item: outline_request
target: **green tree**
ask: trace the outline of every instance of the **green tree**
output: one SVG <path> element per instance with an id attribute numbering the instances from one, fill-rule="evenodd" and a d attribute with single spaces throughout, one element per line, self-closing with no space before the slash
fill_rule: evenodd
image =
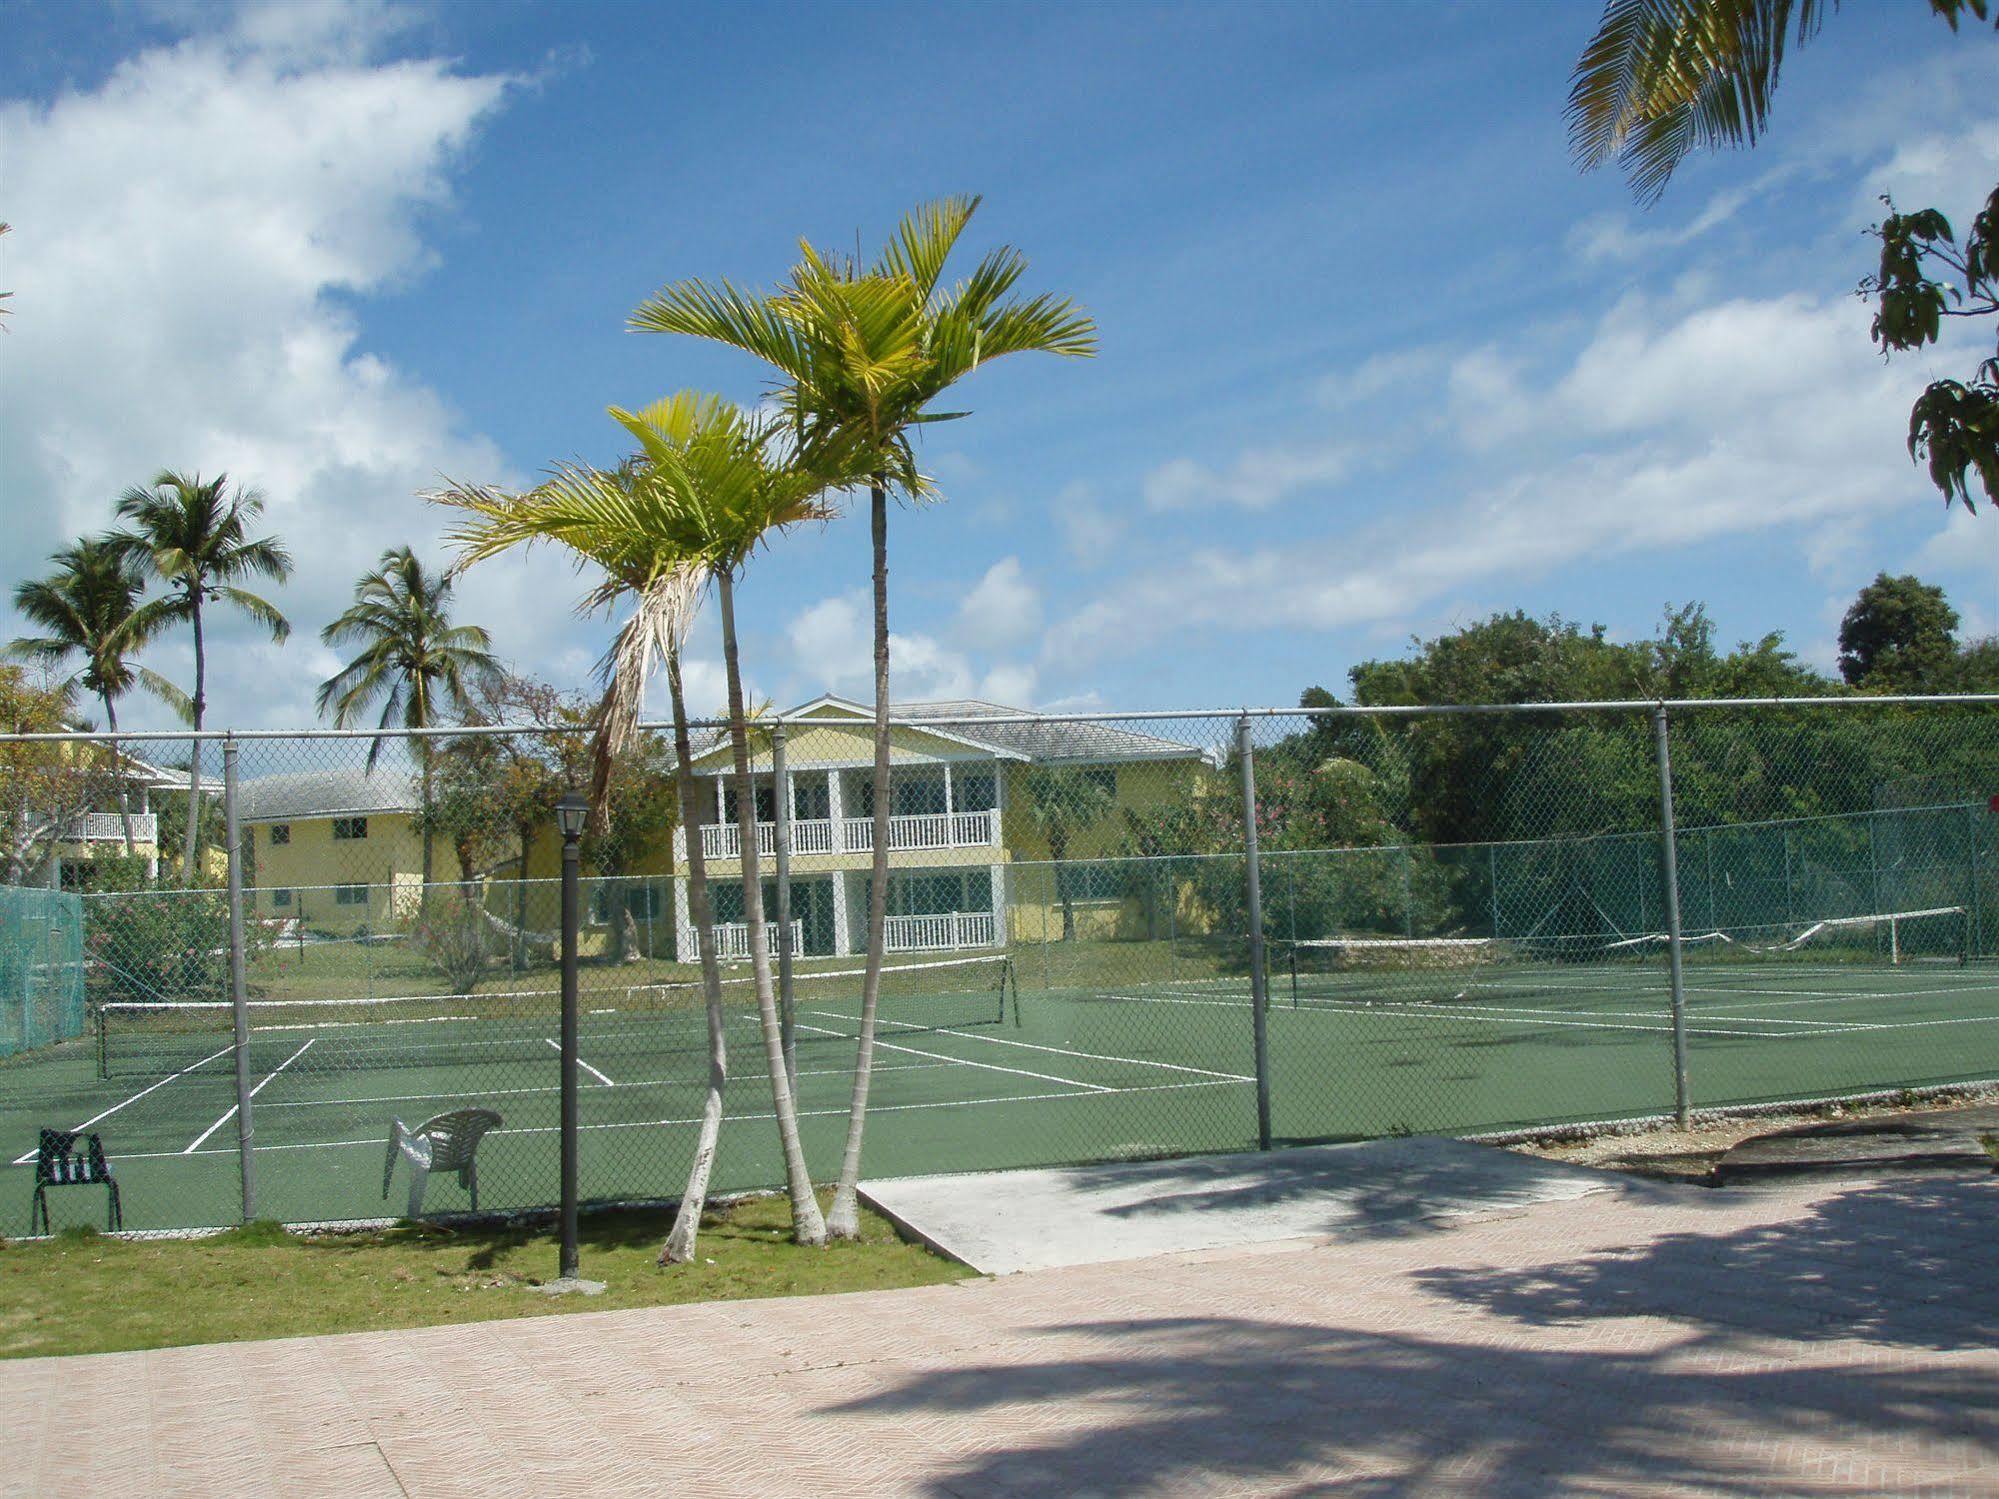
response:
<path id="1" fill-rule="evenodd" d="M 1641 203 L 1656 202 L 1679 163 L 1694 150 L 1751 146 L 1766 129 L 1786 50 L 1813 38 L 1838 0 L 1608 0 L 1598 30 L 1575 64 L 1567 110 L 1572 150 L 1584 170 L 1618 159 Z M 1871 230 L 1883 245 L 1879 272 L 1861 283 L 1862 295 L 1880 298 L 1872 335 L 1885 353 L 1917 349 L 1936 339 L 1942 316 L 1990 316 L 1999 310 L 1999 189 L 1993 191 L 1960 249 L 1944 216 L 1934 209 L 1890 216 Z M 1981 363 L 1969 381 L 1935 380 L 1911 410 L 1909 445 L 1912 458 L 1927 458 L 1931 478 L 1947 500 L 1973 505 L 1966 476 L 1975 470 L 1990 500 L 1999 498 L 1999 357 Z M 1929 0 L 1929 9 L 1956 31 L 1967 16 L 1982 23 L 1999 15 L 1989 0 Z"/>
<path id="2" fill-rule="evenodd" d="M 80 657 L 74 680 L 103 706 L 107 732 L 117 733 L 117 701 L 136 686 L 142 687 L 185 720 L 190 712 L 185 694 L 159 674 L 131 660 L 168 622 L 160 604 L 142 602 L 144 583 L 133 558 L 117 544 L 105 539 L 83 539 L 52 554 L 53 571 L 43 579 L 25 581 L 15 588 L 14 606 L 42 635 L 14 639 L 9 652 L 60 666 Z M 136 856 L 126 776 L 114 775 L 126 856 Z M 120 758 L 115 738 L 109 747 L 114 764 Z"/>
<path id="3" fill-rule="evenodd" d="M 204 482 L 200 477 L 163 469 L 148 488 L 128 489 L 118 503 L 117 514 L 131 526 L 115 540 L 135 557 L 143 569 L 165 585 L 168 597 L 159 603 L 162 620 L 190 625 L 194 652 L 194 685 L 188 717 L 197 733 L 204 727 L 206 708 L 205 606 L 225 602 L 244 612 L 280 643 L 290 635 L 289 622 L 269 601 L 237 585 L 242 579 L 262 577 L 281 582 L 293 571 L 290 555 L 276 538 L 250 538 L 249 525 L 264 512 L 264 498 L 254 490 L 228 488 L 226 474 Z M 187 818 L 183 862 L 183 882 L 197 883 L 200 815 Z M 190 745 L 189 806 L 200 806 L 203 745 L 198 738 Z"/>
<path id="4" fill-rule="evenodd" d="M 323 715 L 331 708 L 336 725 L 347 728 L 378 700 L 382 703 L 378 729 L 398 722 L 408 730 L 437 728 L 442 713 L 462 714 L 470 707 L 469 684 L 500 673 L 487 631 L 477 626 L 452 624 L 449 615 L 452 578 L 429 571 L 408 546 L 384 550 L 377 567 L 361 576 L 355 587 L 355 603 L 322 630 L 321 641 L 330 646 L 359 645 L 356 656 L 319 687 L 315 704 Z M 433 793 L 433 743 L 426 734 L 415 741 L 421 783 L 422 877 L 426 899 L 433 880 L 435 839 L 428 814 Z M 379 735 L 371 741 L 366 768 L 374 770 L 385 740 Z"/>
<path id="5" fill-rule="evenodd" d="M 890 801 L 890 649 L 887 572 L 888 499 L 892 490 L 914 500 L 931 492 L 917 470 L 911 437 L 918 426 L 967 414 L 932 410 L 940 395 L 983 363 L 1022 351 L 1085 357 L 1095 353 L 1095 324 L 1070 301 L 1047 294 L 1014 297 L 1028 264 L 1011 246 L 990 251 L 961 282 L 945 282 L 946 264 L 981 200 L 959 196 L 929 204 L 904 217 L 881 254 L 869 265 L 802 246 L 802 258 L 778 292 L 766 298 L 693 280 L 670 285 L 636 309 L 628 323 L 635 330 L 705 337 L 755 355 L 777 371 L 779 400 L 802 437 L 807 461 L 843 478 L 862 474 L 870 493 L 874 626 L 874 835 L 865 974 L 847 1142 L 828 1227 L 836 1237 L 855 1238 L 859 1228 L 857 1187 L 885 940 Z"/>
<path id="6" fill-rule="evenodd" d="M 765 928 L 735 611 L 735 588 L 752 555 L 782 529 L 833 515 L 823 497 L 841 476 L 801 464 L 781 418 L 752 416 L 717 397 L 685 392 L 635 413 L 613 408 L 611 413 L 639 446 L 633 461 L 612 472 L 568 465 L 524 496 L 460 487 L 434 497 L 476 517 L 452 533 L 464 566 L 521 545 L 558 543 L 604 571 L 604 579 L 584 602 L 607 608 L 628 597 L 638 600 L 637 612 L 612 649 L 599 764 L 636 724 L 638 690 L 653 659 L 665 658 L 675 710 L 678 757 L 683 766 L 691 760 L 678 665 L 679 645 L 701 589 L 711 578 L 717 591 L 728 689 L 730 746 L 740 829 L 743 898 L 760 1023 L 792 1209 L 794 1238 L 801 1244 L 822 1244 L 827 1233 L 806 1167 L 779 1023 Z M 712 976 L 712 935 L 703 944 L 712 1046 L 719 1047 L 719 988 Z M 684 1199 L 677 1231 L 685 1222 L 689 1254 L 697 1215 Z M 690 776 L 682 788 L 687 823 L 694 822 Z M 699 840 L 689 837 L 690 900 Z M 666 1258 L 680 1258 L 682 1246 L 669 1241 Z M 713 921 L 703 912 L 696 920 L 706 930 Z M 712 1158 L 712 1142 L 696 1159 Z"/>
<path id="7" fill-rule="evenodd" d="M 1115 792 L 1102 773 L 1086 766 L 1039 765 L 1030 767 L 1022 783 L 1025 794 L 1025 809 L 1029 824 L 1039 832 L 1048 845 L 1058 900 L 1062 910 L 1062 940 L 1074 940 L 1073 884 L 1065 878 L 1065 867 L 1073 837 L 1103 822 L 1116 808 Z"/>
<path id="8" fill-rule="evenodd" d="M 1958 655 L 1955 634 L 1960 619 L 1940 587 L 1924 583 L 1913 575 L 1890 576 L 1884 572 L 1862 588 L 1842 620 L 1838 636 L 1841 674 L 1850 685 L 1881 691 L 1917 693 L 1950 688 Z"/>

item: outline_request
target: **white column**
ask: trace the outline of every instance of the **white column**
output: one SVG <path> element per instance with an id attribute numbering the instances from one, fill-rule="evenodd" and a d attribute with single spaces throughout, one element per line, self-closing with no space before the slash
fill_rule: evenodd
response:
<path id="1" fill-rule="evenodd" d="M 727 825 L 730 821 L 726 813 L 724 789 L 728 779 L 727 775 L 718 775 L 714 778 L 716 814 L 716 822 L 720 825 Z"/>
<path id="2" fill-rule="evenodd" d="M 677 875 L 673 880 L 676 940 L 676 958 L 683 963 L 698 961 L 698 943 L 690 920 L 686 877 Z"/>
<path id="3" fill-rule="evenodd" d="M 836 871 L 831 879 L 833 918 L 833 950 L 835 956 L 848 956 L 852 950 L 850 937 L 848 899 L 849 874 L 844 871 Z"/>
<path id="4" fill-rule="evenodd" d="M 990 891 L 994 923 L 994 945 L 1004 947 L 1009 939 L 1006 923 L 1006 904 L 1004 890 L 1006 867 L 1000 864 L 995 864 L 990 867 Z"/>
<path id="5" fill-rule="evenodd" d="M 843 776 L 839 769 L 830 769 L 826 772 L 828 779 L 828 810 L 831 823 L 831 850 L 837 853 L 845 850 Z M 844 893 L 836 893 L 836 907 L 844 910 Z M 836 879 L 835 884 L 836 892 L 841 892 L 844 882 Z M 842 935 L 837 940 L 844 945 L 845 939 Z M 846 951 L 843 945 L 839 950 Z"/>
<path id="6" fill-rule="evenodd" d="M 944 759 L 943 764 L 944 798 L 945 810 L 947 818 L 955 811 L 952 788 L 951 763 L 949 759 Z"/>

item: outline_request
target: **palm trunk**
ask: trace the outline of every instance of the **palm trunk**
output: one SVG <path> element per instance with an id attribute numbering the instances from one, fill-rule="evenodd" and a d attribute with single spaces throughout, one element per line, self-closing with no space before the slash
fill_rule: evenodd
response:
<path id="1" fill-rule="evenodd" d="M 844 1151 L 827 1229 L 836 1238 L 853 1239 L 859 1237 L 858 1182 L 874 1051 L 881 972 L 884 960 L 890 817 L 889 663 L 886 486 L 878 476 L 871 488 L 871 526 L 873 553 L 874 652 L 874 746 L 871 869 L 868 936 L 854 1078 Z"/>
<path id="2" fill-rule="evenodd" d="M 1073 895 L 1065 886 L 1061 871 L 1064 866 L 1067 850 L 1066 830 L 1051 830 L 1049 835 L 1050 851 L 1062 915 L 1062 941 L 1072 941 L 1075 935 Z"/>
<path id="3" fill-rule="evenodd" d="M 136 847 L 129 806 L 129 793 L 122 771 L 122 761 L 115 736 L 109 744 L 111 754 L 125 851 L 128 858 L 136 858 Z M 107 691 L 100 696 L 105 710 L 107 728 L 114 737 L 117 732 L 117 726 L 114 701 Z"/>
<path id="4" fill-rule="evenodd" d="M 724 646 L 734 783 L 736 790 L 745 914 L 759 1016 L 770 1075 L 774 1108 L 792 1205 L 794 1242 L 815 1247 L 825 1242 L 826 1230 L 805 1162 L 783 1049 L 766 937 L 756 838 L 755 803 L 750 767 L 733 606 L 733 579 L 726 569 L 716 573 Z"/>
<path id="5" fill-rule="evenodd" d="M 695 929 L 703 983 L 709 1042 L 709 1079 L 695 1150 L 675 1219 L 660 1258 L 661 1263 L 689 1263 L 695 1259 L 697 1235 L 717 1151 L 727 1073 L 726 1035 L 705 858 L 695 821 L 699 817 L 697 779 L 689 773 L 692 754 L 678 654 L 668 654 L 666 666 L 673 717 L 682 823 L 692 836 L 685 837 L 689 912 Z"/>
<path id="6" fill-rule="evenodd" d="M 532 828 L 524 823 L 518 826 L 520 845 L 519 877 L 516 887 L 516 919 L 511 953 L 513 972 L 524 972 L 527 966 L 528 938 L 527 933 L 529 861 L 531 850 Z"/>
<path id="7" fill-rule="evenodd" d="M 197 880 L 198 829 L 201 816 L 200 798 L 202 741 L 198 737 L 191 741 L 183 862 L 183 887 L 193 887 Z M 196 578 L 191 591 L 191 617 L 194 642 L 194 690 L 192 700 L 193 727 L 197 737 L 205 725 L 205 653 L 203 624 L 201 610 L 201 581 Z"/>

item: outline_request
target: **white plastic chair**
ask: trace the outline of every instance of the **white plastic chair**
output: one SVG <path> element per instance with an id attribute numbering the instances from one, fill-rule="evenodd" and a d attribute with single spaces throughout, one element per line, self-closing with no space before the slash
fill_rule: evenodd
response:
<path id="1" fill-rule="evenodd" d="M 494 1111 L 476 1108 L 453 1111 L 433 1117 L 412 1130 L 399 1119 L 393 1120 L 384 1169 L 383 1198 L 388 1197 L 398 1156 L 408 1159 L 411 1177 L 406 1217 L 415 1219 L 421 1216 L 428 1178 L 433 1171 L 456 1171 L 460 1185 L 469 1191 L 472 1212 L 478 1209 L 476 1158 L 477 1145 L 486 1132 L 502 1123 L 502 1117 Z"/>

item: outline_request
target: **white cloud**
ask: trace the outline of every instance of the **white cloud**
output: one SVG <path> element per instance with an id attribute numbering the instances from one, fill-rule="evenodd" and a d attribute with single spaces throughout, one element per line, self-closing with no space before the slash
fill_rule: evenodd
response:
<path id="1" fill-rule="evenodd" d="M 360 346 L 355 320 L 333 299 L 390 289 L 433 268 L 422 219 L 450 199 L 453 168 L 509 93 L 509 78 L 460 74 L 439 60 L 374 60 L 382 37 L 406 19 L 388 6 L 248 7 L 227 28 L 132 56 L 92 90 L 0 105 L 0 158 L 8 162 L 9 285 L 15 292 L 0 437 L 15 555 L 23 568 L 70 536 L 106 527 L 115 495 L 163 467 L 227 473 L 268 495 L 267 527 L 290 544 L 300 571 L 275 598 L 297 628 L 291 648 L 271 651 L 240 620 L 221 612 L 211 641 L 213 724 L 309 723 L 311 693 L 328 661 L 305 643 L 344 605 L 353 581 L 385 546 L 411 543 L 434 552 L 440 516 L 412 497 L 443 471 L 479 480 L 507 478 L 507 464 L 491 441 L 463 431 L 441 398 Z M 556 560 L 475 569 L 460 589 L 462 617 L 494 627 L 498 649 L 531 667 L 577 633 L 564 607 L 575 591 Z M 186 681 L 190 652 L 182 642 L 156 649 L 155 664 Z"/>
<path id="2" fill-rule="evenodd" d="M 786 629 L 795 675 L 806 684 L 810 696 L 826 690 L 861 702 L 873 701 L 873 642 L 869 594 L 859 590 L 822 599 L 795 616 Z M 948 645 L 929 633 L 890 631 L 892 697 L 897 702 L 978 697 L 1019 706 L 1032 705 L 1038 673 L 1030 663 L 999 663 L 982 672 L 969 652 Z"/>
<path id="3" fill-rule="evenodd" d="M 1041 621 L 1041 597 L 1035 586 L 1025 577 L 1019 557 L 1011 555 L 993 564 L 961 600 L 957 618 L 958 631 L 969 643 L 988 649 L 1014 644 L 1038 632 Z"/>
<path id="4" fill-rule="evenodd" d="M 1246 450 L 1223 472 L 1186 458 L 1172 459 L 1146 476 L 1141 487 L 1147 506 L 1156 511 L 1199 509 L 1225 504 L 1252 510 L 1267 509 L 1300 490 L 1336 483 L 1353 469 L 1356 455 L 1347 443 L 1332 443 L 1316 446 L 1269 447 Z"/>
<path id="5" fill-rule="evenodd" d="M 1095 487 L 1083 481 L 1072 481 L 1059 492 L 1050 506 L 1063 533 L 1071 557 L 1079 567 L 1094 568 L 1110 557 L 1124 537 L 1126 522 L 1097 501 Z"/>
<path id="6" fill-rule="evenodd" d="M 1351 370 L 1328 375 L 1318 382 L 1314 393 L 1320 404 L 1330 409 L 1340 410 L 1373 400 L 1384 394 L 1434 377 L 1443 362 L 1442 354 L 1434 349 L 1418 348 L 1369 357 Z"/>
<path id="7" fill-rule="evenodd" d="M 1128 579 L 1050 629 L 1043 659 L 1078 662 L 1136 648 L 1180 627 L 1327 629 L 1394 625 L 1491 580 L 1537 578 L 1557 568 L 1702 544 L 1723 549 L 1737 536 L 1779 531 L 1830 568 L 1858 529 L 1924 498 L 1901 445 L 1904 411 L 1922 377 L 1873 358 L 1853 303 L 1786 297 L 1667 312 L 1634 299 L 1614 309 L 1564 371 L 1536 382 L 1512 362 L 1488 351 L 1460 359 L 1451 384 L 1454 416 L 1477 478 L 1459 500 L 1396 507 L 1394 519 L 1343 534 L 1288 538 L 1282 547 L 1194 549 L 1181 563 Z"/>
<path id="8" fill-rule="evenodd" d="M 1655 255 L 1663 250 L 1679 248 L 1733 220 L 1743 208 L 1787 173 L 1782 171 L 1767 174 L 1750 186 L 1726 190 L 1713 196 L 1699 212 L 1683 223 L 1666 226 L 1640 228 L 1635 213 L 1625 212 L 1597 215 L 1574 227 L 1568 238 L 1569 247 L 1585 261 L 1626 260 Z M 1648 226 L 1657 221 L 1646 219 Z"/>

